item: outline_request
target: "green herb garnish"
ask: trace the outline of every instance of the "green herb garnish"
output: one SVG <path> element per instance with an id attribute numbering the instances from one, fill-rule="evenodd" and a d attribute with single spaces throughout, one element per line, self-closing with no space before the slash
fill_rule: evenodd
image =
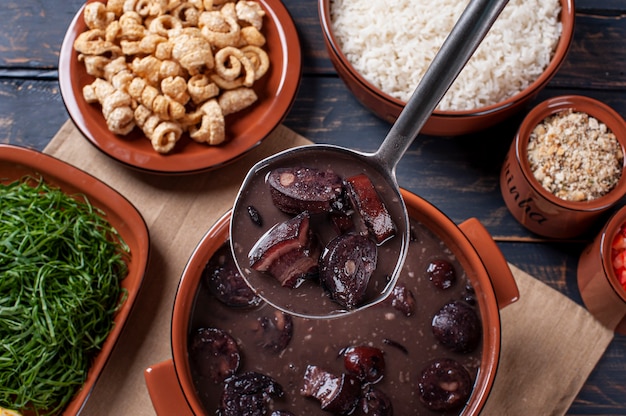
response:
<path id="1" fill-rule="evenodd" d="M 103 212 L 92 206 L 85 196 L 70 196 L 40 180 L 27 178 L 10 184 L 0 184 L 0 407 L 18 410 L 30 409 L 37 413 L 56 414 L 64 408 L 84 382 L 93 358 L 112 329 L 114 315 L 124 301 L 126 293 L 119 283 L 126 275 L 129 249 L 117 232 L 106 220 Z"/>

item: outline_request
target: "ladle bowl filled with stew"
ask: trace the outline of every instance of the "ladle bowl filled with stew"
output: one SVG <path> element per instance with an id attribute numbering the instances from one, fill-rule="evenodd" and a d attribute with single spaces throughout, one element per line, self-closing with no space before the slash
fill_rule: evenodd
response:
<path id="1" fill-rule="evenodd" d="M 385 414 L 392 407 L 394 414 L 450 414 L 477 415 L 484 406 L 494 381 L 499 361 L 501 333 L 499 309 L 517 300 L 519 294 L 508 265 L 485 228 L 476 219 L 469 219 L 458 226 L 436 208 L 418 196 L 401 190 L 410 215 L 411 238 L 407 260 L 391 296 L 385 302 L 343 317 L 332 319 L 309 319 L 285 314 L 259 299 L 240 279 L 228 248 L 230 212 L 218 221 L 201 240 L 185 267 L 174 303 L 171 334 L 172 358 L 148 368 L 145 375 L 152 402 L 158 414 L 235 414 L 244 414 L 252 409 L 265 409 L 266 414 L 366 414 L 362 407 Z M 450 332 L 449 322 L 457 320 L 465 324 Z M 452 331 L 464 336 L 451 336 Z"/>
<path id="2" fill-rule="evenodd" d="M 390 294 L 406 256 L 409 237 L 408 218 L 400 191 L 396 184 L 390 185 L 387 173 L 374 162 L 357 158 L 353 151 L 334 146 L 313 145 L 287 150 L 262 161 L 248 176 L 248 186 L 243 186 L 233 208 L 230 235 L 231 250 L 242 277 L 264 301 L 289 314 L 307 318 L 330 318 L 356 312 L 381 302 Z M 320 277 L 311 280 L 311 275 Z"/>
<path id="3" fill-rule="evenodd" d="M 509 0 L 472 0 L 466 7 L 439 50 L 401 113 L 375 153 L 364 153 L 342 147 L 317 144 L 290 149 L 257 162 L 248 173 L 241 186 L 233 207 L 230 240 L 233 257 L 244 280 L 265 301 L 287 313 L 306 318 L 325 318 L 355 312 L 377 304 L 385 300 L 396 283 L 406 255 L 409 237 L 408 215 L 395 174 L 396 165 L 415 138 L 434 109 L 506 5 Z M 282 221 L 271 215 L 270 229 L 251 247 L 247 246 L 252 229 L 244 227 L 250 209 L 266 192 L 269 183 L 272 203 L 279 211 L 296 217 Z M 356 225 L 346 232 L 341 224 L 331 235 L 331 239 L 315 244 L 308 214 L 341 213 Z M 317 296 L 301 291 L 285 294 L 285 289 L 298 288 L 310 273 L 317 273 L 321 283 L 330 295 L 331 302 L 322 290 Z M 273 276 L 277 284 L 268 288 L 265 271 Z M 318 202 L 332 205 L 319 208 Z M 318 245 L 321 249 L 321 257 L 316 254 Z M 317 173 L 311 174 L 309 162 Z M 337 175 L 336 169 L 347 170 Z"/>

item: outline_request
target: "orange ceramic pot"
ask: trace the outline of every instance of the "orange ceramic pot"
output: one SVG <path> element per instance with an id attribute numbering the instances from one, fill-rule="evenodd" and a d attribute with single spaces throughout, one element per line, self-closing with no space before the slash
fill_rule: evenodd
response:
<path id="1" fill-rule="evenodd" d="M 561 199 L 543 187 L 533 174 L 527 157 L 529 137 L 534 128 L 547 117 L 568 109 L 586 113 L 604 123 L 615 135 L 622 148 L 622 154 L 626 148 L 626 123 L 618 113 L 605 104 L 589 97 L 569 95 L 551 98 L 541 103 L 531 110 L 522 122 L 503 164 L 500 176 L 501 193 L 510 212 L 519 222 L 532 232 L 546 237 L 565 239 L 575 237 L 587 231 L 596 223 L 600 216 L 615 205 L 626 193 L 626 164 L 622 170 L 622 175 L 616 186 L 605 195 L 594 200 L 578 202 Z"/>
<path id="2" fill-rule="evenodd" d="M 612 258 L 612 242 L 621 227 L 626 221 L 626 206 L 614 213 L 602 230 L 581 254 L 578 265 L 577 274 L 578 287 L 582 298 L 585 305 L 595 318 L 608 328 L 626 335 L 626 292 L 619 282 L 613 267 Z"/>
<path id="3" fill-rule="evenodd" d="M 524 109 L 552 79 L 559 69 L 567 56 L 573 36 L 575 15 L 574 0 L 561 0 L 561 13 L 562 33 L 551 61 L 541 75 L 524 90 L 499 103 L 475 109 L 459 111 L 448 111 L 435 110 L 422 129 L 423 134 L 442 136 L 464 135 L 480 131 L 495 125 L 505 120 Z M 395 121 L 405 106 L 405 102 L 387 94 L 368 81 L 356 71 L 340 48 L 332 30 L 330 10 L 330 0 L 318 0 L 318 7 L 319 16 L 325 43 L 330 59 L 339 76 L 358 101 L 379 117 L 391 123 Z"/>
<path id="4" fill-rule="evenodd" d="M 486 229 L 475 219 L 470 219 L 458 226 L 432 205 L 416 195 L 403 191 L 410 217 L 420 221 L 441 238 L 457 257 L 464 268 L 475 290 L 483 327 L 483 345 L 480 371 L 471 397 L 462 415 L 478 415 L 485 403 L 495 378 L 500 355 L 501 331 L 499 309 L 517 300 L 519 296 L 517 286 L 506 261 Z M 206 414 L 194 390 L 188 359 L 188 344 L 189 322 L 196 293 L 204 267 L 213 254 L 228 238 L 230 216 L 229 212 L 217 222 L 202 239 L 189 261 L 183 273 L 174 304 L 172 320 L 172 359 L 157 364 L 147 369 L 145 376 L 152 401 L 158 415 L 201 415 Z"/>

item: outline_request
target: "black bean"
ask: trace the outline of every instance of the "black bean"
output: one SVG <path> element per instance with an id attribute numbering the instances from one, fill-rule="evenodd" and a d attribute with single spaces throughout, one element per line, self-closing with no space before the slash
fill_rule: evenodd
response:
<path id="1" fill-rule="evenodd" d="M 259 212 L 255 207 L 250 205 L 247 208 L 248 213 L 253 223 L 260 227 L 264 226 L 263 225 L 263 221 L 261 216 Z"/>

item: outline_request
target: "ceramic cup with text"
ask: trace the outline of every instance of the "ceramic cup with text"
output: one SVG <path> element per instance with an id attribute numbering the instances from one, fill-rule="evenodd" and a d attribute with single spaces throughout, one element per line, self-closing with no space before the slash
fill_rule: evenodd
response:
<path id="1" fill-rule="evenodd" d="M 626 193 L 626 168 L 622 161 L 621 177 L 609 192 L 597 198 L 583 201 L 571 201 L 556 196 L 543 186 L 534 176 L 528 158 L 528 148 L 529 138 L 536 126 L 548 117 L 570 109 L 576 112 L 585 113 L 603 123 L 614 133 L 623 154 L 626 147 L 626 122 L 618 113 L 605 104 L 589 97 L 569 95 L 551 98 L 534 107 L 523 120 L 502 166 L 500 177 L 501 193 L 510 212 L 519 222 L 532 232 L 545 237 L 565 239 L 578 236 L 589 230 L 598 220 L 600 216 L 615 205 Z"/>

